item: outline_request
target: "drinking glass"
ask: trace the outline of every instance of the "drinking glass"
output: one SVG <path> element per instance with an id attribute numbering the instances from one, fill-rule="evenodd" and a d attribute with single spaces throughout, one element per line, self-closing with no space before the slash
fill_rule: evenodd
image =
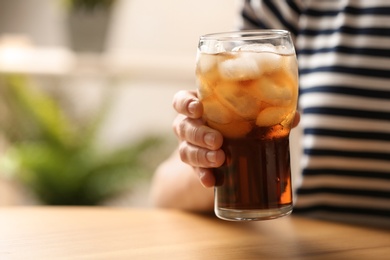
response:
<path id="1" fill-rule="evenodd" d="M 215 213 L 220 219 L 241 221 L 273 219 L 290 214 L 292 210 L 292 197 L 289 136 L 296 111 L 298 95 L 298 77 L 296 56 L 290 33 L 284 30 L 252 30 L 202 35 L 199 40 L 197 55 L 196 75 L 198 90 L 198 96 L 204 107 L 204 119 L 207 125 L 221 132 L 224 138 L 222 148 L 227 156 L 222 167 L 212 169 L 216 179 L 215 192 Z"/>

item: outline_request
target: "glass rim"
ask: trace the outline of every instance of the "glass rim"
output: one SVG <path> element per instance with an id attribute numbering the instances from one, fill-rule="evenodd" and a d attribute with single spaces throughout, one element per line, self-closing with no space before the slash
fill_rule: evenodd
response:
<path id="1" fill-rule="evenodd" d="M 288 37 L 290 36 L 290 32 L 286 30 L 278 29 L 258 29 L 254 30 L 242 30 L 225 32 L 213 33 L 205 34 L 200 36 L 200 40 L 207 40 L 226 41 L 247 40 L 264 39 L 268 39 L 284 37 Z"/>

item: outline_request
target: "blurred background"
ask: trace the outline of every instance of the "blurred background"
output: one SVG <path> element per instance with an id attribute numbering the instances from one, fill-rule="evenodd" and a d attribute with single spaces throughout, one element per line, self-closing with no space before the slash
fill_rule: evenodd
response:
<path id="1" fill-rule="evenodd" d="M 170 127 L 175 114 L 171 106 L 172 95 L 179 89 L 194 89 L 194 67 L 198 37 L 202 34 L 219 31 L 227 31 L 235 28 L 236 0 L 148 0 L 0 0 L 0 206 L 17 205 L 96 205 L 119 206 L 147 206 L 148 185 L 154 169 L 172 150 L 176 143 Z"/>

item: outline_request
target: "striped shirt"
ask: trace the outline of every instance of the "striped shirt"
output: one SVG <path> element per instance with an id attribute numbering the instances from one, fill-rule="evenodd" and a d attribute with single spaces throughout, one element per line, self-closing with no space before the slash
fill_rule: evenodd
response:
<path id="1" fill-rule="evenodd" d="M 293 37 L 297 52 L 300 76 L 300 93 L 299 106 L 303 131 L 302 143 L 303 151 L 301 166 L 303 178 L 297 190 L 297 197 L 294 208 L 294 214 L 303 214 L 319 218 L 386 227 L 390 227 L 390 0 L 368 0 L 313 1 L 307 0 L 273 1 L 247 0 L 242 4 L 240 25 L 242 29 L 267 28 L 279 28 L 289 30 Z"/>

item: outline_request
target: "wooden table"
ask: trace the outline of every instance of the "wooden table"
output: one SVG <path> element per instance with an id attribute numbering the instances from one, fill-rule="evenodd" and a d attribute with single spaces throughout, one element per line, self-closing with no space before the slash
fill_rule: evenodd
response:
<path id="1" fill-rule="evenodd" d="M 222 221 L 213 216 L 198 215 L 174 210 L 111 208 L 92 207 L 0 207 L 0 259 L 198 259 L 342 259 L 390 259 L 390 231 L 352 226 L 312 220 L 290 216 L 275 220 L 261 222 L 243 223 Z"/>

